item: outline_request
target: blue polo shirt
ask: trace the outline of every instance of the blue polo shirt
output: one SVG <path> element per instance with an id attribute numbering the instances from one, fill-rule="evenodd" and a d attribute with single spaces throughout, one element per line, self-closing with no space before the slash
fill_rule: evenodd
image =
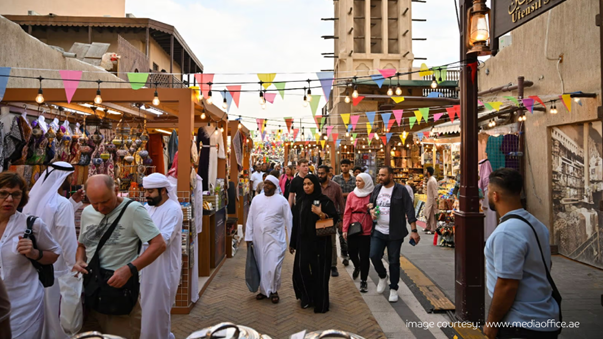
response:
<path id="1" fill-rule="evenodd" d="M 559 320 L 559 306 L 552 296 L 552 288 L 546 277 L 546 272 L 534 233 L 529 225 L 518 219 L 509 219 L 499 225 L 487 240 L 485 250 L 487 277 L 487 285 L 489 296 L 493 296 L 497 278 L 520 280 L 519 286 L 515 300 L 510 310 L 502 321 L 511 322 L 522 322 L 534 324 L 525 326 L 516 326 L 538 331 L 552 331 L 557 329 L 554 324 L 546 323 L 549 319 Z M 548 229 L 537 219 L 524 209 L 519 209 L 507 213 L 518 215 L 529 221 L 537 232 L 547 265 L 551 268 L 551 261 Z"/>

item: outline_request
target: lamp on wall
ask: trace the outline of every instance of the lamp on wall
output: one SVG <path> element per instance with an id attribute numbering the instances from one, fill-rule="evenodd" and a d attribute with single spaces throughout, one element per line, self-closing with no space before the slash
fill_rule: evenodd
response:
<path id="1" fill-rule="evenodd" d="M 490 29 L 491 23 L 491 12 L 486 4 L 486 0 L 474 0 L 472 8 L 468 9 L 468 16 L 467 14 L 469 31 L 466 44 L 468 48 L 467 54 L 476 53 L 481 56 L 491 55 Z"/>

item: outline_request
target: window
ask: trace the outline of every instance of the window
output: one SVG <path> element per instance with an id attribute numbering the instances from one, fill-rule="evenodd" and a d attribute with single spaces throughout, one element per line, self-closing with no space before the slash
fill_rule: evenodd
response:
<path id="1" fill-rule="evenodd" d="M 153 63 L 153 71 L 155 71 L 155 72 L 159 70 L 158 67 L 159 66 L 155 63 Z"/>

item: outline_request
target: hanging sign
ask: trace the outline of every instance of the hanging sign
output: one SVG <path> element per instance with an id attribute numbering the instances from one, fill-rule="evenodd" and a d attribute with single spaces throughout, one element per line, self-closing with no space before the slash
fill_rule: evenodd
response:
<path id="1" fill-rule="evenodd" d="M 540 15 L 545 13 L 554 7 L 564 2 L 566 0 L 514 0 L 500 1 L 493 1 L 493 7 L 492 11 L 493 19 L 493 38 L 497 39 L 501 36 L 519 27 Z"/>

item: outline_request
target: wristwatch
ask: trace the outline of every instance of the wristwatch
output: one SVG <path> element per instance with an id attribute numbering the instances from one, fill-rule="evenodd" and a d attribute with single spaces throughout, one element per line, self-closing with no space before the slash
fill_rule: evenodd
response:
<path id="1" fill-rule="evenodd" d="M 38 249 L 39 253 L 39 256 L 34 260 L 37 261 L 38 261 L 42 259 L 43 257 L 43 251 Z"/>
<path id="2" fill-rule="evenodd" d="M 138 273 L 138 269 L 131 263 L 128 263 L 127 266 L 128 266 L 130 270 L 132 275 L 136 275 Z"/>
<path id="3" fill-rule="evenodd" d="M 416 233 L 419 231 L 416 229 L 412 229 L 411 231 L 412 233 Z"/>

